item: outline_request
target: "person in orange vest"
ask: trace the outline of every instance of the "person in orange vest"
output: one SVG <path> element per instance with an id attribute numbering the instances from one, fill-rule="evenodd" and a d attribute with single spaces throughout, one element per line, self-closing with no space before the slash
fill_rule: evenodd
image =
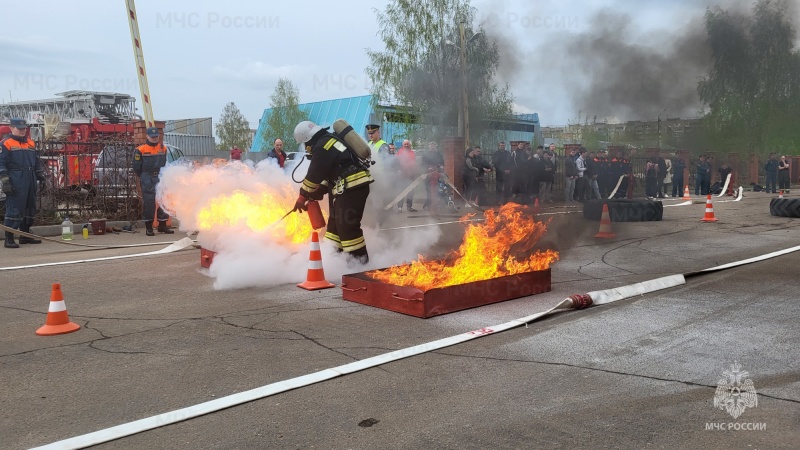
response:
<path id="1" fill-rule="evenodd" d="M 156 189 L 159 182 L 160 169 L 165 166 L 167 161 L 166 147 L 159 142 L 159 130 L 155 127 L 151 127 L 146 130 L 147 142 L 134 150 L 133 172 L 139 177 L 143 200 L 143 219 L 145 223 L 147 236 L 154 236 L 153 223 L 156 213 L 159 224 L 157 229 L 159 233 L 171 234 L 175 233 L 166 226 L 169 216 L 160 206 L 156 209 Z"/>
<path id="2" fill-rule="evenodd" d="M 26 137 L 28 126 L 24 119 L 14 118 L 10 120 L 11 135 L 0 141 L 0 183 L 2 183 L 2 190 L 6 195 L 6 207 L 4 225 L 10 228 L 17 229 L 29 233 L 36 214 L 36 204 L 37 182 L 44 183 L 45 178 L 43 165 L 36 152 L 34 141 Z M 4 248 L 19 248 L 19 244 L 39 244 L 42 240 L 20 236 L 18 245 L 12 232 L 6 231 Z"/>

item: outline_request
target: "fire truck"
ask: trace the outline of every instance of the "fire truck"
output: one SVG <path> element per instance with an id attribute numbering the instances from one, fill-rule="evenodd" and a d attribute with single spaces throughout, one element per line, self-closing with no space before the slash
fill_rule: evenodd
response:
<path id="1" fill-rule="evenodd" d="M 57 98 L 41 100 L 23 101 L 0 104 L 0 137 L 10 133 L 9 120 L 13 118 L 22 118 L 28 121 L 30 137 L 40 146 L 44 145 L 49 150 L 42 154 L 42 158 L 52 176 L 55 187 L 64 188 L 89 183 L 92 178 L 92 173 L 99 151 L 87 151 L 92 143 L 98 143 L 103 141 L 129 139 L 133 132 L 133 122 L 142 118 L 136 114 L 135 98 L 126 94 L 103 92 L 73 90 L 56 94 Z"/>

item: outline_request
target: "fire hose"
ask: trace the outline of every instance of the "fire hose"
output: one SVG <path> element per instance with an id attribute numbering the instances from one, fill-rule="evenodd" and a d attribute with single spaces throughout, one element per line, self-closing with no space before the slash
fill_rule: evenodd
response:
<path id="1" fill-rule="evenodd" d="M 60 239 L 46 237 L 22 231 L 0 224 L 0 229 L 13 234 L 60 244 L 82 247 L 88 249 L 110 249 L 123 248 L 140 247 L 158 245 L 166 245 L 173 244 L 175 241 L 161 242 L 150 242 L 135 244 L 102 245 L 96 244 L 84 244 L 76 242 L 65 241 Z"/>
<path id="2" fill-rule="evenodd" d="M 596 305 L 602 305 L 637 296 L 685 284 L 686 279 L 773 258 L 800 250 L 800 245 L 790 248 L 731 263 L 684 274 L 678 274 L 605 290 L 573 295 L 563 300 L 548 310 L 494 326 L 486 327 L 442 339 L 386 353 L 358 361 L 270 384 L 257 388 L 187 407 L 90 433 L 59 441 L 32 450 L 45 449 L 84 448 L 215 412 L 224 409 L 363 370 L 406 358 L 440 349 L 528 324 L 551 314 L 571 309 L 580 310 Z"/>
<path id="3" fill-rule="evenodd" d="M 82 263 L 113 260 L 120 259 L 126 259 L 144 256 L 150 256 L 171 253 L 191 247 L 194 243 L 190 238 L 186 237 L 175 242 L 169 243 L 170 245 L 159 250 L 142 253 L 95 258 L 74 261 L 65 261 L 18 266 L 0 267 L 0 271 L 5 271 L 64 265 Z M 109 248 L 119 248 L 117 247 L 106 247 Z"/>

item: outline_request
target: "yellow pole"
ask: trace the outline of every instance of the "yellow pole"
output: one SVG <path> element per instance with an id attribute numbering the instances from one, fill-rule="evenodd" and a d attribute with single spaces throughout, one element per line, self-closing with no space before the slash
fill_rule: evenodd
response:
<path id="1" fill-rule="evenodd" d="M 137 75 L 143 107 L 145 123 L 147 127 L 155 126 L 153 113 L 146 72 L 141 40 L 139 33 L 136 10 L 134 4 L 134 0 L 126 0 L 126 4 L 128 12 L 128 18 L 135 60 L 137 68 Z"/>

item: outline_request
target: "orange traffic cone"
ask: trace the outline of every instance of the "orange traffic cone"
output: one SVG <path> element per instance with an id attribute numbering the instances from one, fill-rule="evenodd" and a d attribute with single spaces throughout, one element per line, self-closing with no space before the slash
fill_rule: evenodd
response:
<path id="1" fill-rule="evenodd" d="M 297 286 L 307 290 L 315 290 L 335 287 L 335 285 L 327 281 L 325 278 L 322 262 L 318 233 L 315 230 L 312 234 L 311 246 L 307 276 L 307 280 L 297 285 Z"/>
<path id="2" fill-rule="evenodd" d="M 56 283 L 52 285 L 51 299 L 45 325 L 36 330 L 36 335 L 45 336 L 64 334 L 79 330 L 81 325 L 70 322 L 59 283 Z"/>
<path id="3" fill-rule="evenodd" d="M 784 195 L 784 191 L 781 189 L 779 192 L 779 199 L 780 199 L 784 198 L 783 193 Z"/>
<path id="4" fill-rule="evenodd" d="M 682 200 L 686 201 L 690 201 L 692 200 L 689 189 L 688 185 L 685 185 L 684 195 L 683 196 Z"/>
<path id="5" fill-rule="evenodd" d="M 705 222 L 714 222 L 718 221 L 714 215 L 713 206 L 711 200 L 711 194 L 707 194 L 707 199 L 705 213 L 704 218 L 700 221 Z"/>
<path id="6" fill-rule="evenodd" d="M 603 206 L 600 224 L 600 228 L 598 233 L 593 237 L 598 238 L 613 238 L 617 236 L 613 231 L 612 227 L 607 203 L 604 203 Z"/>

